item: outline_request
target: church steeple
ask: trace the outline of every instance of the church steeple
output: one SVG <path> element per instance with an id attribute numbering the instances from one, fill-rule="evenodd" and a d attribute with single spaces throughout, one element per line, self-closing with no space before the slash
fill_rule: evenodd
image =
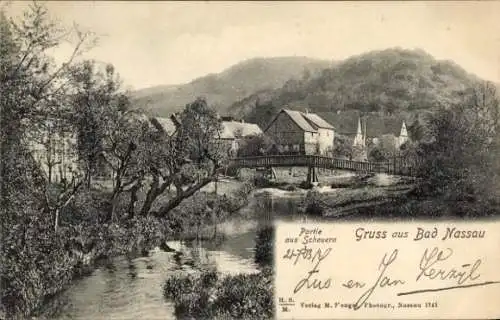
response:
<path id="1" fill-rule="evenodd" d="M 404 121 L 403 121 L 400 134 L 400 137 L 408 137 L 406 125 Z"/>
<path id="2" fill-rule="evenodd" d="M 363 133 L 363 129 L 361 125 L 361 120 L 362 119 L 358 118 L 358 124 L 357 131 L 353 144 L 354 147 L 364 147 L 365 145 L 366 134 Z"/>
<path id="3" fill-rule="evenodd" d="M 366 138 L 366 119 L 364 119 L 363 124 L 362 126 L 361 116 L 359 119 L 358 117 L 358 126 L 356 135 L 354 139 L 353 146 L 353 150 L 352 159 L 358 161 L 367 161 Z"/>
<path id="4" fill-rule="evenodd" d="M 403 120 L 401 129 L 400 134 L 397 141 L 398 145 L 397 147 L 399 148 L 409 140 L 408 134 L 406 126 L 405 121 Z"/>

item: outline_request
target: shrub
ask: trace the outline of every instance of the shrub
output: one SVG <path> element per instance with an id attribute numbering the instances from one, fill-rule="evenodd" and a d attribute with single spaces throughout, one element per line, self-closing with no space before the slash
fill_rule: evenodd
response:
<path id="1" fill-rule="evenodd" d="M 255 257 L 255 262 L 264 267 L 273 265 L 274 257 L 274 226 L 266 226 L 258 231 L 256 238 Z"/>
<path id="2" fill-rule="evenodd" d="M 259 188 L 269 187 L 271 184 L 271 183 L 268 178 L 262 176 L 258 176 L 254 178 L 254 185 Z"/>
<path id="3" fill-rule="evenodd" d="M 323 216 L 323 215 L 325 211 L 325 207 L 324 203 L 321 198 L 321 194 L 315 190 L 311 190 L 310 192 L 309 190 L 301 205 L 302 208 L 305 213 L 314 216 Z"/>
<path id="4" fill-rule="evenodd" d="M 206 271 L 198 275 L 189 275 L 181 277 L 172 277 L 167 280 L 164 286 L 164 297 L 174 300 L 176 317 L 183 319 L 187 318 L 194 319 L 272 319 L 274 308 L 272 281 L 273 277 L 270 267 L 258 274 L 225 276 L 220 279 L 215 271 Z"/>
<path id="5" fill-rule="evenodd" d="M 304 189 L 311 189 L 313 186 L 310 182 L 306 181 L 302 181 L 299 185 L 299 188 Z"/>

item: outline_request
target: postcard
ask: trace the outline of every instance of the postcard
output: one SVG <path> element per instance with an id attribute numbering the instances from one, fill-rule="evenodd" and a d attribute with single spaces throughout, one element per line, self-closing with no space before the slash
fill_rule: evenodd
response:
<path id="1" fill-rule="evenodd" d="M 0 2 L 0 319 L 82 320 L 375 319 L 500 319 L 500 1 L 4 1 Z"/>
<path id="2" fill-rule="evenodd" d="M 500 310 L 497 300 L 500 294 L 500 273 L 496 265 L 500 262 L 500 222 L 463 223 L 451 222 L 371 223 L 281 223 L 276 226 L 276 290 L 275 295 L 277 318 L 283 319 L 490 319 L 498 317 Z"/>

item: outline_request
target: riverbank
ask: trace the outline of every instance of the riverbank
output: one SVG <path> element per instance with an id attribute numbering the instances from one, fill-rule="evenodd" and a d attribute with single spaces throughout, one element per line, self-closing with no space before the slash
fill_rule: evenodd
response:
<path id="1" fill-rule="evenodd" d="M 250 320 L 273 319 L 274 313 L 274 275 L 273 271 L 274 231 L 274 226 L 267 226 L 258 230 L 255 245 L 255 261 L 260 267 L 260 272 L 248 274 L 225 275 L 215 270 L 208 270 L 200 273 L 177 276 L 173 275 L 166 280 L 163 289 L 164 298 L 174 301 L 174 311 L 177 318 L 182 319 L 246 319 Z"/>
<path id="2" fill-rule="evenodd" d="M 256 214 L 261 215 L 278 210 L 277 216 L 285 215 L 290 211 L 288 207 L 304 200 L 309 193 L 317 193 L 329 199 L 333 207 L 343 205 L 352 204 L 352 200 L 362 198 L 361 194 L 366 193 L 365 200 L 370 199 L 377 195 L 383 197 L 382 190 L 395 187 L 389 183 L 380 183 L 388 177 L 375 177 L 375 186 L 370 186 L 372 192 L 362 189 L 368 186 L 351 185 L 351 188 L 334 188 L 325 185 L 311 190 L 302 189 L 295 186 L 295 191 L 288 191 L 272 188 L 254 189 L 253 187 L 231 179 L 224 179 L 218 182 L 217 190 L 219 194 L 215 198 L 212 192 L 216 189 L 214 185 L 210 185 L 168 216 L 168 223 L 160 223 L 159 219 L 138 217 L 127 225 L 111 226 L 102 227 L 99 231 L 88 231 L 89 237 L 84 236 L 80 233 L 75 233 L 86 253 L 78 259 L 89 262 L 84 269 L 80 263 L 81 275 L 89 273 L 102 266 L 101 262 L 116 256 L 127 256 L 133 258 L 147 254 L 149 250 L 157 246 L 162 246 L 167 240 L 167 246 L 163 247 L 164 251 L 173 255 L 182 250 L 172 245 L 172 240 L 181 240 L 185 242 L 198 241 L 209 238 L 214 247 L 227 236 L 231 237 L 231 242 L 240 241 L 234 236 L 258 227 L 255 220 L 251 220 Z M 241 281 L 248 281 L 255 284 L 253 291 L 247 294 L 255 294 L 270 279 L 268 274 L 263 273 Z M 267 196 L 262 197 L 261 193 L 271 193 L 279 199 L 283 198 L 283 206 L 277 206 L 271 202 L 267 203 Z M 224 290 L 218 287 L 224 283 L 233 283 L 232 280 L 223 280 L 222 275 L 214 290 Z M 249 197 L 256 197 L 255 206 L 250 207 L 246 205 Z M 245 246 L 251 239 L 241 239 L 241 245 Z M 255 257 L 262 254 L 256 246 Z M 78 277 L 66 278 L 68 284 Z M 293 198 L 293 204 L 287 204 L 288 198 Z M 99 250 L 92 251 L 87 249 L 98 246 Z M 272 241 L 268 239 L 263 242 L 268 244 Z M 337 179 L 345 179 L 344 175 Z M 268 248 L 268 252 L 273 251 Z"/>
<path id="3" fill-rule="evenodd" d="M 150 250 L 156 247 L 168 248 L 164 246 L 164 242 L 178 239 L 185 240 L 197 240 L 223 238 L 225 234 L 218 228 L 219 224 L 234 217 L 247 202 L 247 195 L 252 189 L 251 185 L 239 182 L 233 182 L 229 192 L 215 194 L 202 191 L 191 199 L 187 199 L 165 219 L 138 216 L 120 223 L 108 224 L 101 224 L 85 221 L 61 226 L 57 233 L 50 233 L 50 239 L 44 239 L 43 244 L 47 249 L 37 255 L 45 262 L 35 266 L 28 261 L 22 265 L 17 264 L 17 272 L 11 275 L 18 280 L 19 285 L 3 296 L 7 319 L 24 319 L 27 315 L 35 316 L 39 315 L 40 308 L 55 296 L 64 291 L 74 281 L 88 275 L 114 257 L 123 256 L 134 258 L 147 255 Z M 32 254 L 29 259 L 37 259 Z"/>
<path id="4" fill-rule="evenodd" d="M 405 177 L 391 176 L 384 174 L 377 174 L 347 178 L 342 181 L 336 181 L 330 186 L 324 186 L 316 187 L 306 192 L 303 203 L 303 210 L 308 214 L 327 220 L 387 220 L 394 221 L 398 220 L 431 219 L 485 219 L 498 217 L 500 210 L 500 203 L 493 201 L 483 201 L 475 199 L 451 199 L 422 190 L 421 180 Z M 273 194 L 281 194 L 282 190 L 275 190 Z"/>
<path id="5" fill-rule="evenodd" d="M 293 200 L 295 206 L 299 207 L 293 216 L 297 216 L 313 218 L 320 218 L 324 220 L 333 220 L 349 218 L 371 217 L 371 208 L 378 206 L 383 207 L 392 203 L 403 204 L 410 199 L 418 183 L 415 179 L 384 174 L 356 174 L 339 172 L 335 175 L 330 177 L 327 184 L 320 177 L 320 183 L 310 188 L 300 188 L 301 184 L 287 185 L 282 182 L 270 182 L 267 187 L 258 189 L 256 193 L 265 193 L 274 199 L 280 198 Z M 381 211 L 379 217 L 392 218 L 391 213 L 385 214 Z M 394 216 L 398 212 L 395 208 Z M 362 214 L 361 210 L 366 210 Z"/>
<path id="6" fill-rule="evenodd" d="M 168 278 L 174 276 L 181 277 L 190 275 L 194 277 L 216 269 L 221 280 L 226 277 L 235 277 L 239 274 L 244 274 L 258 282 L 257 278 L 261 271 L 258 261 L 265 259 L 265 254 L 256 243 L 272 244 L 269 238 L 256 235 L 263 225 L 258 218 L 262 212 L 259 208 L 261 196 L 250 196 L 250 203 L 238 213 L 220 224 L 219 229 L 224 236 L 220 241 L 166 241 L 171 250 L 166 251 L 159 249 L 150 251 L 148 256 L 136 258 L 121 256 L 111 259 L 105 264 L 100 266 L 89 276 L 74 282 L 69 289 L 60 294 L 44 307 L 46 311 L 40 319 L 62 320 L 67 319 L 83 320 L 92 319 L 100 320 L 121 319 L 150 319 L 175 320 L 175 302 L 171 299 L 165 299 L 163 287 Z M 273 293 L 266 289 L 271 297 Z"/>

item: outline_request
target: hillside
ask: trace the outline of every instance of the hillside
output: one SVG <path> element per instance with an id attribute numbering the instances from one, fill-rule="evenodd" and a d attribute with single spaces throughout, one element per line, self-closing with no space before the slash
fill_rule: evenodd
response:
<path id="1" fill-rule="evenodd" d="M 280 88 L 289 79 L 301 79 L 309 76 L 308 72 L 313 76 L 323 69 L 331 66 L 333 62 L 302 57 L 277 57 L 275 58 L 255 58 L 241 62 L 217 74 L 212 74 L 196 79 L 189 83 L 180 85 L 160 86 L 139 90 L 133 93 L 134 103 L 139 107 L 146 110 L 155 115 L 166 116 L 181 109 L 188 103 L 193 101 L 197 96 L 204 96 L 210 104 L 216 108 L 220 113 L 225 113 L 228 107 L 247 96 L 263 90 L 272 90 Z"/>
<path id="2" fill-rule="evenodd" d="M 460 101 L 463 90 L 471 87 L 478 79 L 464 70 L 453 62 L 437 60 L 422 50 L 406 50 L 395 48 L 365 53 L 339 62 L 333 66 L 306 80 L 289 80 L 280 89 L 260 91 L 233 104 L 230 109 L 233 114 L 243 116 L 246 121 L 257 123 L 264 128 L 273 115 L 280 109 L 285 107 L 298 110 L 316 112 L 334 125 L 339 133 L 354 133 L 358 116 L 362 114 L 367 118 L 367 127 L 368 135 L 374 136 L 382 134 L 399 132 L 402 120 L 405 119 L 410 125 L 421 114 L 440 107 L 446 107 Z"/>

